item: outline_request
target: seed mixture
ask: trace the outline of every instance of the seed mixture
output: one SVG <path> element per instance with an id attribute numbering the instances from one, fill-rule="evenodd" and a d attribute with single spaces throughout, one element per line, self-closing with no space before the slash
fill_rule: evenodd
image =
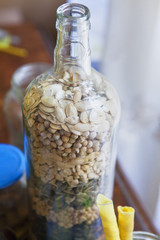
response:
<path id="1" fill-rule="evenodd" d="M 39 76 L 29 87 L 24 99 L 23 109 L 27 146 L 27 156 L 30 163 L 30 172 L 29 189 L 33 212 L 41 221 L 45 221 L 56 225 L 60 232 L 49 239 L 58 239 L 61 231 L 67 231 L 74 232 L 74 228 L 78 226 L 88 227 L 93 224 L 94 227 L 97 220 L 100 226 L 98 211 L 95 203 L 98 192 L 109 194 L 109 177 L 111 173 L 112 155 L 112 144 L 115 128 L 119 114 L 119 102 L 116 94 L 110 84 L 94 71 L 92 75 L 92 79 L 85 79 L 81 73 L 72 70 L 72 68 L 64 71 L 60 76 L 53 75 L 53 73 Z M 92 235 L 86 231 L 88 235 L 78 238 L 75 234 L 73 239 L 88 239 L 93 239 Z M 44 239 L 45 231 L 41 232 L 38 239 Z M 66 239 L 70 239 L 70 234 L 66 235 Z"/>

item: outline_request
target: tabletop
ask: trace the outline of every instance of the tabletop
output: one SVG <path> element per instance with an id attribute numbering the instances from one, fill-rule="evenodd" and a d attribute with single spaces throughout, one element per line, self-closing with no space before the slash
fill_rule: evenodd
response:
<path id="1" fill-rule="evenodd" d="M 0 143 L 8 143 L 8 132 L 7 127 L 4 116 L 2 107 L 4 97 L 10 86 L 12 75 L 17 68 L 24 64 L 32 62 L 46 62 L 51 63 L 52 61 L 54 41 L 52 42 L 45 32 L 41 29 L 38 30 L 33 24 L 27 23 L 23 24 L 9 27 L 3 27 L 3 29 L 8 30 L 12 34 L 19 36 L 21 40 L 19 46 L 24 48 L 28 50 L 28 55 L 26 58 L 22 58 L 14 56 L 4 53 L 0 52 L 0 123 Z M 150 232 L 157 233 L 152 223 L 144 210 L 132 188 L 127 179 L 118 161 L 117 162 L 114 189 L 113 198 L 114 204 L 116 209 L 118 205 L 129 205 L 134 207 L 136 211 L 135 224 L 135 230 L 149 231 Z"/>

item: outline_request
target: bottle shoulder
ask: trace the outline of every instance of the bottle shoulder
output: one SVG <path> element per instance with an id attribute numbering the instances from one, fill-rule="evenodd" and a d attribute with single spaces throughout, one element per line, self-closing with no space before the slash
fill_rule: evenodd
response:
<path id="1" fill-rule="evenodd" d="M 116 92 L 110 83 L 105 79 L 103 75 L 92 69 L 92 72 L 90 76 L 85 75 L 82 70 L 77 71 L 77 68 L 68 69 L 63 72 L 57 74 L 53 72 L 53 69 L 51 69 L 47 72 L 38 76 L 37 78 L 32 81 L 27 90 L 24 99 L 24 114 L 28 117 L 28 113 L 32 113 L 38 108 L 42 115 L 49 114 L 57 111 L 58 117 L 62 120 L 66 120 L 71 124 L 78 123 L 78 118 L 73 119 L 68 117 L 74 115 L 81 116 L 81 122 L 90 121 L 88 120 L 98 122 L 104 118 L 105 120 L 105 115 L 108 115 L 113 121 L 117 122 L 119 120 L 120 110 L 119 98 Z M 81 113 L 84 112 L 83 114 L 77 115 L 77 112 Z"/>

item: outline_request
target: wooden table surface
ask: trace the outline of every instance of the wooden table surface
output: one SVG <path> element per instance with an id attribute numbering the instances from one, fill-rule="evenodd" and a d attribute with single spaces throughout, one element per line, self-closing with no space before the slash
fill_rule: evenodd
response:
<path id="1" fill-rule="evenodd" d="M 53 47 L 52 48 L 52 43 L 49 38 L 45 35 L 43 31 L 39 31 L 31 24 L 25 23 L 27 24 L 22 24 L 17 26 L 7 27 L 3 27 L 3 29 L 8 30 L 12 34 L 19 36 L 21 40 L 21 42 L 19 46 L 23 47 L 27 49 L 29 54 L 26 58 L 22 58 L 14 56 L 4 53 L 0 52 L 0 124 L 0 143 L 8 143 L 8 133 L 7 128 L 2 109 L 3 99 L 6 93 L 10 87 L 10 83 L 12 75 L 17 68 L 24 64 L 32 62 L 46 62 L 51 63 L 52 61 L 51 59 L 53 55 L 52 51 Z M 157 233 L 153 226 L 143 208 L 137 198 L 132 188 L 129 184 L 121 168 L 117 162 L 114 190 L 113 201 L 114 199 L 115 210 L 117 207 L 117 205 L 129 205 L 133 206 L 136 210 L 135 226 L 135 230 L 139 230 L 148 231 L 155 233 Z M 46 43 L 49 47 L 47 49 L 45 46 Z"/>

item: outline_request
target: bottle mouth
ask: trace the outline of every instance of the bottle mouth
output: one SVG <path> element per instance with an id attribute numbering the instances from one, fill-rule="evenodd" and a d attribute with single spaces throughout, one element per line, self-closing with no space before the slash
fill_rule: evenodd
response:
<path id="1" fill-rule="evenodd" d="M 75 20 L 88 20 L 90 17 L 90 13 L 89 9 L 85 6 L 81 4 L 73 3 L 68 3 L 61 5 L 57 10 L 57 18 L 60 20 L 66 18 L 74 21 Z"/>

